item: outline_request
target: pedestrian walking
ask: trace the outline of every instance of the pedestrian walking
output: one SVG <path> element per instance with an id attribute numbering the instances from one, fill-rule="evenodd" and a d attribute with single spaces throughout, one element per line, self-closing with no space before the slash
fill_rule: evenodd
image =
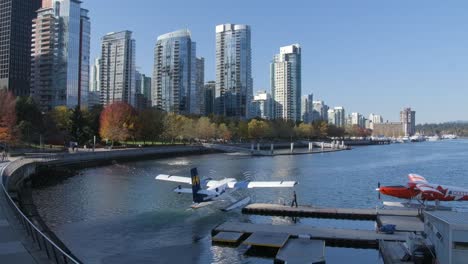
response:
<path id="1" fill-rule="evenodd" d="M 293 196 L 293 200 L 291 206 L 292 207 L 296 206 L 295 207 L 297 208 L 298 207 L 297 198 L 296 192 L 294 190 Z"/>

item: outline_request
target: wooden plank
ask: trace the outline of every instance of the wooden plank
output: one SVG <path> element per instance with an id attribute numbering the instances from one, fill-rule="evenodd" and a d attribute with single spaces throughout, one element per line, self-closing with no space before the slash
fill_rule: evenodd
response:
<path id="1" fill-rule="evenodd" d="M 341 219 L 366 220 L 376 220 L 378 215 L 410 216 L 418 216 L 418 211 L 415 209 L 379 209 L 371 208 L 367 209 L 359 208 L 323 208 L 308 206 L 290 207 L 290 206 L 274 204 L 250 204 L 241 211 L 246 214 L 272 215 L 279 216 L 288 216 L 311 217 Z"/>
<path id="2" fill-rule="evenodd" d="M 392 225 L 396 225 L 396 230 L 398 231 L 409 232 L 420 232 L 424 231 L 424 224 L 421 219 L 417 217 L 399 216 L 382 216 L 384 215 L 378 217 L 377 221 L 380 227 L 381 226 L 390 224 Z"/>
<path id="3" fill-rule="evenodd" d="M 284 247 L 280 249 L 275 259 L 275 263 L 276 262 L 291 264 L 300 264 L 325 263 L 325 241 L 321 240 L 299 239 L 290 239 Z"/>
<path id="4" fill-rule="evenodd" d="M 272 232 L 268 232 L 258 231 L 249 236 L 249 238 L 244 241 L 243 244 L 253 246 L 271 247 L 275 248 L 279 248 L 283 247 L 288 240 L 290 235 L 286 233 Z"/>
<path id="5" fill-rule="evenodd" d="M 376 233 L 375 231 L 367 230 L 338 229 L 334 228 L 323 228 L 307 226 L 290 226 L 280 225 L 260 224 L 256 224 L 233 222 L 225 222 L 214 229 L 212 233 L 223 232 L 235 232 L 248 233 L 252 234 L 258 232 L 282 233 L 291 235 L 292 236 L 309 236 L 314 239 L 325 240 L 327 244 L 334 245 L 351 246 L 371 248 L 377 248 L 378 242 L 380 240 L 397 241 L 405 241 L 408 233 L 397 232 L 394 234 L 386 234 Z"/>
<path id="6" fill-rule="evenodd" d="M 215 235 L 212 239 L 213 242 L 226 243 L 234 243 L 232 244 L 238 243 L 241 238 L 243 235 L 243 233 L 233 232 L 219 232 L 219 233 Z"/>

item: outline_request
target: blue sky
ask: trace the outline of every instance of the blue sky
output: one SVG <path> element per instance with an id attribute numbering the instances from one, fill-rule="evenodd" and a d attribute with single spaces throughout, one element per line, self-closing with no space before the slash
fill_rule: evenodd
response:
<path id="1" fill-rule="evenodd" d="M 330 106 L 344 106 L 348 112 L 375 113 L 383 115 L 385 120 L 398 121 L 400 108 L 411 106 L 417 111 L 417 123 L 468 120 L 468 1 L 404 0 L 381 1 L 369 0 L 310 0 L 282 1 L 238 0 L 234 1 L 202 0 L 167 1 L 153 0 L 83 0 L 83 7 L 89 8 L 92 21 L 92 59 L 99 55 L 101 37 L 110 31 L 133 30 L 137 45 L 137 63 L 142 72 L 151 76 L 153 69 L 153 49 L 157 36 L 177 29 L 186 28 L 191 29 L 193 41 L 197 41 L 197 55 L 205 57 L 205 80 L 215 80 L 215 25 L 226 23 L 249 24 L 252 28 L 252 43 L 254 91 L 269 89 L 269 63 L 281 46 L 297 43 L 302 44 L 303 94 L 313 93 L 315 98 L 324 100 Z"/>

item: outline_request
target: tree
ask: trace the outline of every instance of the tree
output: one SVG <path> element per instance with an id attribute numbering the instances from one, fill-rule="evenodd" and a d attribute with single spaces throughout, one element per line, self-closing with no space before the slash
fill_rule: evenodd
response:
<path id="1" fill-rule="evenodd" d="M 174 113 L 170 113 L 165 116 L 164 123 L 164 130 L 163 137 L 173 142 L 179 137 L 182 135 L 183 117 Z"/>
<path id="2" fill-rule="evenodd" d="M 270 134 L 270 128 L 269 124 L 265 121 L 261 120 L 253 119 L 248 123 L 248 129 L 250 138 L 258 140 L 269 136 Z"/>
<path id="3" fill-rule="evenodd" d="M 244 139 L 248 139 L 249 137 L 249 127 L 247 122 L 242 120 L 238 122 L 237 138 L 241 141 Z"/>
<path id="4" fill-rule="evenodd" d="M 17 127 L 21 140 L 25 142 L 32 142 L 39 139 L 40 134 L 45 134 L 44 117 L 39 107 L 35 102 L 32 97 L 18 97 L 16 101 L 16 105 Z M 49 126 L 47 130 L 50 130 Z"/>
<path id="5" fill-rule="evenodd" d="M 145 141 L 145 142 L 150 140 L 153 141 L 158 139 L 161 137 L 164 130 L 164 119 L 165 117 L 163 112 L 153 108 L 145 109 L 140 112 L 138 116 L 138 121 L 140 129 L 139 132 L 139 138 Z"/>
<path id="6" fill-rule="evenodd" d="M 308 124 L 303 123 L 296 127 L 296 133 L 299 137 L 304 138 L 310 139 L 316 136 L 315 134 L 315 130 L 313 126 L 314 125 Z"/>
<path id="7" fill-rule="evenodd" d="M 12 142 L 17 139 L 15 131 L 16 119 L 16 103 L 13 93 L 9 92 L 4 89 L 0 90 L 0 141 Z"/>
<path id="8" fill-rule="evenodd" d="M 222 139 L 226 142 L 231 140 L 232 136 L 231 132 L 226 125 L 227 124 L 221 123 L 218 128 L 217 135 L 218 133 L 218 137 Z"/>
<path id="9" fill-rule="evenodd" d="M 124 102 L 117 102 L 112 104 L 105 107 L 101 114 L 100 121 L 100 134 L 101 138 L 109 140 L 113 142 L 116 141 L 125 141 L 135 136 L 137 128 L 137 115 L 135 109 L 130 105 Z"/>
<path id="10" fill-rule="evenodd" d="M 202 117 L 200 118 L 199 118 L 196 124 L 196 133 L 198 138 L 206 140 L 211 139 L 215 136 L 215 134 L 216 130 L 213 130 L 213 128 L 211 125 L 210 119 L 206 117 Z"/>
<path id="11" fill-rule="evenodd" d="M 87 131 L 86 127 L 87 125 L 83 116 L 80 106 L 77 105 L 73 111 L 70 117 L 70 135 L 73 140 L 77 142 L 81 145 L 81 144 L 85 143 L 85 141 L 89 140 L 89 136 L 87 135 Z"/>

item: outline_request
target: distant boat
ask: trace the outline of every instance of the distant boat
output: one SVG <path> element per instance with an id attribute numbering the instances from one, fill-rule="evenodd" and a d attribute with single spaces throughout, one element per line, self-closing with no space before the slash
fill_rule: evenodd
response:
<path id="1" fill-rule="evenodd" d="M 442 139 L 437 135 L 433 136 L 431 136 L 427 137 L 427 141 L 432 142 L 439 141 Z"/>
<path id="2" fill-rule="evenodd" d="M 410 142 L 410 138 L 406 136 L 404 137 L 403 137 L 400 139 L 402 143 L 406 143 Z"/>
<path id="3" fill-rule="evenodd" d="M 442 139 L 457 139 L 458 137 L 457 135 L 451 134 L 444 134 L 443 136 L 442 134 Z"/>
<path id="4" fill-rule="evenodd" d="M 418 134 L 416 135 L 415 135 L 411 137 L 410 136 L 410 141 L 413 142 L 421 142 L 425 140 L 426 139 L 422 136 Z"/>

